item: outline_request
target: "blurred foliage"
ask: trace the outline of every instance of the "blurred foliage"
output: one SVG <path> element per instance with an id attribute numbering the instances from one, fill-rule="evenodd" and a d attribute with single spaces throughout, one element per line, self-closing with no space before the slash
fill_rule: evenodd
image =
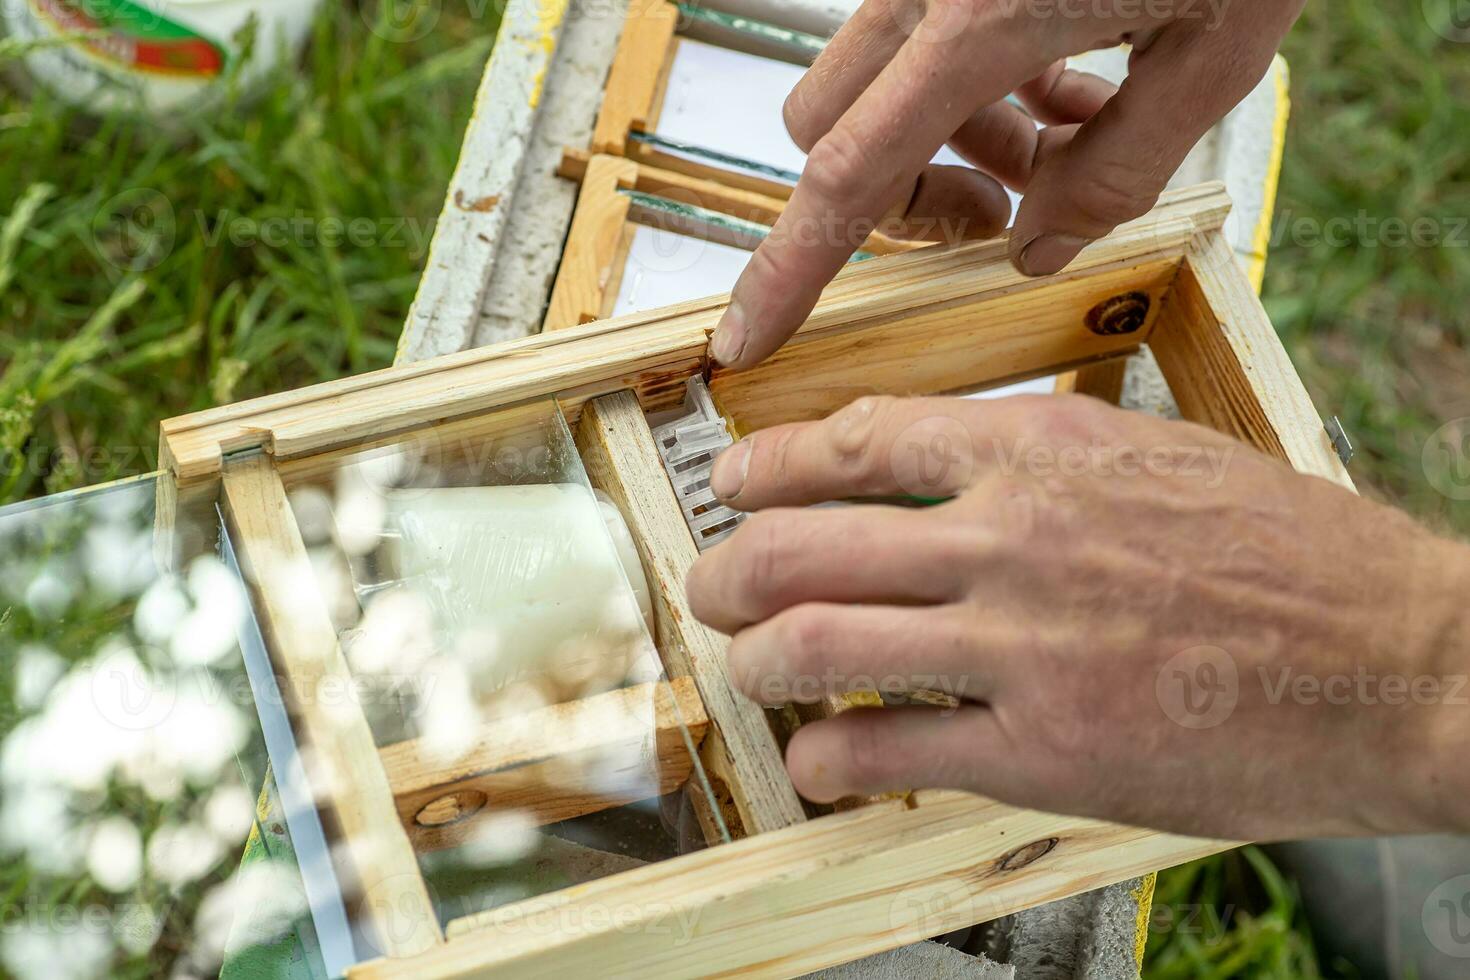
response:
<path id="1" fill-rule="evenodd" d="M 1230 980 L 1244 976 L 1261 980 L 1315 980 L 1321 976 L 1311 940 L 1302 921 L 1298 894 L 1258 848 L 1247 848 L 1191 863 L 1161 874 L 1156 889 L 1144 975 L 1150 980 Z"/>
<path id="2" fill-rule="evenodd" d="M 391 361 L 496 29 L 499 5 L 469 2 L 423 5 L 437 20 L 421 39 L 399 42 L 408 32 L 387 4 L 325 3 L 306 54 L 246 94 L 234 86 L 226 104 L 203 114 L 160 123 L 126 116 L 93 119 L 40 91 L 0 90 L 0 502 L 147 471 L 155 465 L 158 420 L 225 402 L 384 366 Z"/>
<path id="3" fill-rule="evenodd" d="M 1442 495 L 1427 481 L 1421 458 L 1426 441 L 1442 424 L 1470 415 L 1470 146 L 1467 141 L 1470 46 L 1443 38 L 1423 16 L 1434 4 L 1383 4 L 1365 0 L 1341 0 L 1310 4 L 1284 49 L 1291 66 L 1293 109 L 1264 294 L 1269 311 L 1323 415 L 1339 414 L 1359 450 L 1352 471 L 1364 493 L 1406 508 L 1438 527 L 1470 536 L 1470 506 Z M 1420 222 L 1419 245 L 1394 233 Z"/>
<path id="4" fill-rule="evenodd" d="M 307 50 L 246 92 L 231 78 L 225 103 L 200 115 L 160 121 L 117 115 L 96 119 L 22 83 L 16 63 L 30 48 L 0 38 L 0 155 L 0 504 L 153 470 L 160 418 L 390 364 L 498 23 L 497 4 L 422 5 L 436 20 L 431 31 L 412 30 L 394 4 L 324 3 Z M 262 774 L 257 741 L 176 787 L 156 783 L 157 775 L 241 722 L 239 659 L 182 670 L 165 642 L 138 634 L 140 594 L 171 595 L 169 581 L 153 578 L 113 593 L 92 580 L 128 560 L 95 552 L 108 547 L 145 562 L 150 553 L 152 488 L 145 484 L 5 515 L 0 528 L 0 639 L 0 734 L 4 739 L 0 888 L 7 967 L 24 961 L 28 975 L 83 975 L 100 961 L 109 977 L 157 976 L 185 966 L 205 933 L 215 956 L 236 910 L 265 898 L 254 891 L 277 880 L 235 874 Z M 116 684 L 119 650 L 142 670 L 213 710 L 202 731 L 184 735 L 178 708 L 156 730 L 98 742 L 84 725 L 97 717 L 78 684 Z M 97 881 L 86 841 L 108 820 L 135 828 L 148 864 L 131 887 Z M 109 760 L 99 786 L 59 767 L 38 766 L 26 744 L 54 755 L 90 743 L 76 758 Z M 188 844 L 170 858 L 209 861 L 175 881 L 159 878 L 155 838 L 160 831 Z M 222 788 L 244 803 L 246 827 L 219 827 Z M 57 918 L 95 911 L 107 927 L 76 929 Z M 47 582 L 62 613 L 47 612 Z M 290 906 L 277 887 L 271 904 Z"/>

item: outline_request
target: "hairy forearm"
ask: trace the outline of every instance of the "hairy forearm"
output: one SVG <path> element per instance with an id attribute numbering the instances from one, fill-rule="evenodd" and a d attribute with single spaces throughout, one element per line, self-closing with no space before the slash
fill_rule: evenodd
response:
<path id="1" fill-rule="evenodd" d="M 1405 759 L 1406 770 L 1414 774 L 1424 799 L 1423 808 L 1440 831 L 1463 834 L 1470 833 L 1470 765 L 1466 758 L 1470 748 L 1470 544 L 1442 538 L 1434 543 L 1434 580 L 1422 583 L 1422 607 L 1408 610 L 1422 657 L 1432 675 L 1443 679 L 1441 703 L 1428 706 L 1433 713 L 1422 760 Z"/>

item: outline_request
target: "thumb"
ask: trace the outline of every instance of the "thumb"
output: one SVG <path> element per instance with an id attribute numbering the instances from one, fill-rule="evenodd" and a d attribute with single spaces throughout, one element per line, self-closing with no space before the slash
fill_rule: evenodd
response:
<path id="1" fill-rule="evenodd" d="M 1254 88 L 1269 66 L 1275 49 L 1269 35 L 1243 38 L 1234 32 L 1176 23 L 1160 31 L 1145 50 L 1134 52 L 1130 73 L 1117 93 L 1077 130 L 1075 136 L 1039 164 L 1021 202 L 1010 241 L 1011 260 L 1026 275 L 1050 275 L 1063 269 L 1088 243 L 1109 233 L 1116 226 L 1147 213 L 1197 141 Z"/>

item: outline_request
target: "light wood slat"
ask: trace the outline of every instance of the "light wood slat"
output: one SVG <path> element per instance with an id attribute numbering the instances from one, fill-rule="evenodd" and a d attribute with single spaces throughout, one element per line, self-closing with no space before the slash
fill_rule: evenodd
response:
<path id="1" fill-rule="evenodd" d="M 368 723 L 355 696 L 352 678 L 339 646 L 282 482 L 268 458 L 255 457 L 232 463 L 223 474 L 223 506 L 230 531 L 285 698 L 303 740 L 303 759 L 318 799 L 335 832 L 363 911 L 384 954 L 396 957 L 412 956 L 442 942 L 442 934 L 413 850 L 401 825 Z"/>
<path id="2" fill-rule="evenodd" d="M 280 458 L 319 452 L 414 426 L 556 393 L 573 416 L 585 398 L 633 386 L 645 403 L 662 393 L 676 396 L 684 378 L 708 364 L 707 341 L 729 297 L 716 296 L 478 350 L 463 352 L 168 420 L 161 427 L 161 458 L 169 460 L 183 493 L 185 483 L 217 481 L 224 453 L 260 448 Z M 839 274 L 792 343 L 797 346 L 837 334 L 931 314 L 948 305 L 1069 282 L 1101 269 L 1182 255 L 1196 230 L 1219 227 L 1229 204 L 1217 183 L 1167 195 L 1152 215 L 1127 225 L 1085 250 L 1063 276 L 1032 280 L 1017 273 L 1008 263 L 1005 240 L 921 249 L 853 264 Z"/>
<path id="3" fill-rule="evenodd" d="M 686 783 L 694 767 L 689 744 L 698 745 L 710 726 L 693 680 L 688 677 L 633 686 L 491 722 L 451 756 L 421 739 L 385 747 L 380 753 L 402 825 L 419 852 L 464 844 L 483 824 L 484 818 L 512 811 L 542 826 L 671 792 Z"/>
<path id="4" fill-rule="evenodd" d="M 724 662 L 729 640 L 698 622 L 688 607 L 683 581 L 698 552 L 671 486 L 638 399 L 626 391 L 593 400 L 585 406 L 575 437 L 591 482 L 610 495 L 629 523 L 653 592 L 659 648 L 670 676 L 692 676 L 720 741 L 711 746 L 715 773 L 724 773 L 745 831 L 758 834 L 804 821 L 804 811 L 786 773 L 783 760 L 760 706 L 731 690 Z"/>
<path id="5" fill-rule="evenodd" d="M 991 294 L 975 302 L 951 304 L 889 322 L 876 320 L 863 327 L 782 348 L 755 370 L 737 372 L 715 369 L 710 385 L 712 395 L 742 435 L 776 424 L 822 418 L 864 394 L 928 394 L 972 388 L 1004 379 L 1047 373 L 1059 366 L 1108 357 L 1135 349 L 1146 339 L 1177 270 L 1176 262 L 1161 259 Z M 1148 317 L 1137 330 L 1126 334 L 1097 335 L 1084 324 L 1090 310 L 1120 294 L 1141 294 L 1147 298 Z"/>
<path id="6" fill-rule="evenodd" d="M 1353 488 L 1353 483 L 1336 454 L 1319 415 L 1246 276 L 1222 235 L 1202 235 L 1194 242 L 1149 343 L 1185 417 L 1248 442 L 1299 470 Z"/>
<path id="7" fill-rule="evenodd" d="M 598 154 L 589 163 L 543 324 L 542 331 L 552 331 L 589 322 L 599 318 L 607 289 L 615 276 L 614 264 L 620 257 L 622 238 L 631 203 L 628 195 L 617 192 L 619 187 L 631 188 L 636 180 L 637 165 L 626 158 Z"/>
<path id="8" fill-rule="evenodd" d="M 626 148 L 630 129 L 648 129 L 656 118 L 660 82 L 671 53 L 678 16 L 677 8 L 664 0 L 632 0 L 609 74 L 601 107 L 593 130 L 592 147 L 596 152 L 622 155 Z"/>
<path id="9" fill-rule="evenodd" d="M 1126 372 L 1127 357 L 1118 357 L 1095 364 L 1086 366 L 1060 377 L 1055 390 L 1059 393 L 1073 393 L 1089 395 L 1114 404 L 1121 402 Z"/>
<path id="10" fill-rule="evenodd" d="M 719 182 L 735 188 L 781 199 L 789 199 L 794 185 L 753 172 L 728 168 L 712 162 L 706 162 L 693 156 L 681 156 L 666 152 L 650 143 L 628 140 L 625 150 L 626 155 L 642 164 L 704 180 Z"/>
<path id="11" fill-rule="evenodd" d="M 894 947 L 1221 850 L 1224 842 L 1174 837 L 1089 820 L 1024 811 L 958 792 L 920 792 L 907 804 L 893 800 L 703 851 L 451 923 L 447 945 L 408 961 L 379 960 L 348 971 L 351 980 L 506 976 L 693 977 L 736 974 L 753 977 L 791 977 Z"/>
<path id="12" fill-rule="evenodd" d="M 787 199 L 732 186 L 727 183 L 640 163 L 634 163 L 633 189 L 768 226 L 773 225 L 786 205 Z M 878 255 L 909 251 L 934 243 L 893 239 L 875 232 L 862 245 L 863 250 Z M 585 182 L 593 156 L 583 151 L 567 149 L 557 172 L 568 179 Z"/>

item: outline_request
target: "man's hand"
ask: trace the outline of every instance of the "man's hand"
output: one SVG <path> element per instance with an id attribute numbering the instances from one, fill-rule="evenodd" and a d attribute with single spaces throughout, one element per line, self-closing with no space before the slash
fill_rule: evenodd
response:
<path id="1" fill-rule="evenodd" d="M 1012 260 L 1028 275 L 1052 274 L 1064 267 L 1087 243 L 1147 211 L 1195 143 L 1257 84 L 1305 0 L 1160 0 L 1151 4 L 1112 0 L 867 0 L 823 52 L 786 102 L 785 118 L 794 141 L 810 155 L 789 204 L 742 274 L 711 344 L 714 357 L 726 366 L 747 368 L 773 353 L 810 314 L 821 291 L 874 227 L 908 237 L 989 238 L 1005 227 L 1010 208 L 1000 184 L 1025 193 L 1011 238 Z M 1129 77 L 1118 91 L 1099 78 L 1064 69 L 1065 57 L 1126 40 L 1133 44 Z M 946 142 L 979 170 L 928 164 Z M 1005 100 L 1013 92 L 1031 115 Z"/>
<path id="2" fill-rule="evenodd" d="M 1470 549 L 1432 535 L 1401 514 L 1290 468 L 1206 428 L 1138 415 L 1077 395 L 988 401 L 864 399 L 826 420 L 760 430 L 723 454 L 712 486 L 732 506 L 760 512 L 694 565 L 687 584 L 698 617 L 734 637 L 728 656 L 733 683 L 761 703 L 814 702 L 826 694 L 870 688 L 939 690 L 960 697 L 960 707 L 852 709 L 797 731 L 786 759 L 796 789 L 815 802 L 925 786 L 966 789 L 1019 805 L 1208 836 L 1266 838 L 1470 829 L 1470 771 L 1462 764 L 1470 735 Z M 922 509 L 878 504 L 802 509 L 823 500 L 897 496 L 952 500 Z"/>

